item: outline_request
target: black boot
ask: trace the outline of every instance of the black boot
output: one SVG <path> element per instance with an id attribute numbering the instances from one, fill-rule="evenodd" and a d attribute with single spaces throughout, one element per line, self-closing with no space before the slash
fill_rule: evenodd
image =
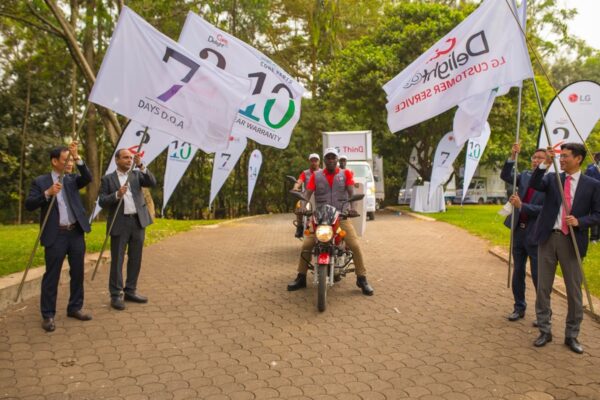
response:
<path id="1" fill-rule="evenodd" d="M 289 291 L 295 291 L 304 288 L 306 288 L 306 274 L 300 273 L 298 273 L 298 274 L 294 281 L 290 282 L 287 287 L 288 292 Z"/>
<path id="2" fill-rule="evenodd" d="M 367 280 L 366 276 L 357 276 L 357 281 L 356 283 L 359 288 L 361 288 L 363 294 L 368 296 L 372 296 L 374 294 L 374 290 L 373 289 L 369 284 Z"/>
<path id="3" fill-rule="evenodd" d="M 298 238 L 302 238 L 304 234 L 304 230 L 302 224 L 299 224 L 296 228 L 295 237 Z"/>

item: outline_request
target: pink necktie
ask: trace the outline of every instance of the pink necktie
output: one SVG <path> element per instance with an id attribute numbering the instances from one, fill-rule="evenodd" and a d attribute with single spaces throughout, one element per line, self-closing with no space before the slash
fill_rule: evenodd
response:
<path id="1" fill-rule="evenodd" d="M 562 225 L 561 230 L 564 235 L 569 235 L 569 228 L 566 222 L 567 212 L 567 208 L 568 207 L 570 213 L 572 201 L 571 194 L 571 183 L 572 177 L 569 175 L 567 175 L 565 181 L 564 187 L 564 191 L 566 203 L 567 207 L 566 208 L 563 204 L 562 219 Z"/>

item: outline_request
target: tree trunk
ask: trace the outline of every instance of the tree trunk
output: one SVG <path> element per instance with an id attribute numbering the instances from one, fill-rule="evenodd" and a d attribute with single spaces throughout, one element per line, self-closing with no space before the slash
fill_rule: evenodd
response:
<path id="1" fill-rule="evenodd" d="M 67 45 L 75 62 L 76 62 L 82 72 L 86 82 L 89 92 L 95 82 L 95 75 L 91 65 L 87 61 L 85 56 L 77 41 L 76 36 L 74 31 L 65 18 L 63 13 L 54 0 L 44 0 L 59 23 L 63 31 Z M 101 107 L 97 107 L 101 116 L 110 138 L 113 143 L 117 142 L 121 129 L 120 125 L 115 115 L 111 112 Z M 86 22 L 92 24 L 93 19 Z"/>
<path id="2" fill-rule="evenodd" d="M 87 164 L 93 177 L 92 182 L 88 185 L 85 198 L 86 208 L 91 212 L 94 208 L 95 202 L 98 195 L 100 183 L 100 172 L 98 154 L 97 131 L 97 114 L 94 108 L 90 108 L 86 117 L 85 150 Z M 96 0 L 86 0 L 86 6 L 85 25 L 83 43 L 83 51 L 86 63 L 91 66 L 95 65 L 94 42 L 94 26 L 93 21 L 96 10 Z"/>
<path id="3" fill-rule="evenodd" d="M 18 200 L 18 211 L 17 222 L 19 225 L 22 224 L 23 190 L 23 179 L 25 163 L 25 150 L 27 126 L 29 117 L 29 113 L 31 92 L 31 85 L 30 64 L 27 73 L 27 90 L 26 99 L 21 136 L 20 162 L 19 175 Z"/>

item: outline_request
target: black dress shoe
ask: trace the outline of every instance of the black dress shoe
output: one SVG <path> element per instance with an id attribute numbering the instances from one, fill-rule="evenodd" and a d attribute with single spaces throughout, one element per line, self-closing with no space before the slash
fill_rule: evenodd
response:
<path id="1" fill-rule="evenodd" d="M 144 296 L 133 293 L 130 294 L 125 292 L 124 295 L 124 300 L 127 301 L 138 303 L 146 303 L 148 302 L 148 298 Z"/>
<path id="2" fill-rule="evenodd" d="M 44 318 L 42 322 L 42 327 L 45 331 L 49 332 L 53 332 L 55 329 L 55 325 L 54 318 Z"/>
<path id="3" fill-rule="evenodd" d="M 287 287 L 288 292 L 289 291 L 295 291 L 304 288 L 306 288 L 307 284 L 306 283 L 306 274 L 298 273 L 298 274 L 294 281 L 290 282 Z"/>
<path id="4" fill-rule="evenodd" d="M 92 318 L 91 314 L 86 314 L 81 311 L 82 310 L 76 310 L 78 311 L 67 312 L 67 315 L 68 317 L 77 319 L 81 321 L 88 321 L 92 319 Z"/>
<path id="5" fill-rule="evenodd" d="M 535 340 L 534 345 L 536 347 L 542 347 L 546 345 L 548 343 L 552 341 L 552 334 L 548 333 L 541 333 L 537 339 Z"/>
<path id="6" fill-rule="evenodd" d="M 566 345 L 574 352 L 578 354 L 582 354 L 583 352 L 583 348 L 576 338 L 565 338 L 565 345 Z"/>
<path id="7" fill-rule="evenodd" d="M 512 313 L 508 315 L 507 319 L 510 321 L 516 321 L 524 317 L 525 313 L 524 311 L 513 311 Z"/>
<path id="8" fill-rule="evenodd" d="M 115 299 L 111 299 L 111 307 L 114 309 L 121 311 L 121 310 L 125 310 L 125 304 L 123 300 L 119 298 Z"/>
<path id="9" fill-rule="evenodd" d="M 366 276 L 359 276 L 357 277 L 357 281 L 356 283 L 359 288 L 361 288 L 363 294 L 368 296 L 372 296 L 374 294 L 374 290 L 373 289 L 369 284 L 367 280 Z"/>

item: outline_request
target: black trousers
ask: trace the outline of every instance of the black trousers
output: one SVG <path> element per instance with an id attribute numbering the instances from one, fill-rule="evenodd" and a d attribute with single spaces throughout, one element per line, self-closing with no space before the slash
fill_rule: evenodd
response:
<path id="1" fill-rule="evenodd" d="M 58 287 L 62 265 L 66 256 L 68 256 L 70 279 L 70 296 L 67 309 L 67 312 L 72 312 L 80 310 L 83 306 L 84 296 L 84 267 L 85 245 L 84 235 L 81 228 L 77 227 L 69 231 L 63 230 L 59 230 L 55 241 L 51 246 L 45 247 L 45 251 L 46 271 L 42 277 L 40 306 L 41 312 L 43 318 L 53 318 L 56 313 L 56 304 Z"/>
<path id="2" fill-rule="evenodd" d="M 111 298 L 115 299 L 120 297 L 122 291 L 131 294 L 135 294 L 137 287 L 137 283 L 141 267 L 143 246 L 145 237 L 145 229 L 140 226 L 137 216 L 134 216 L 125 218 L 125 225 L 123 226 L 119 235 L 111 235 L 111 265 L 109 283 L 109 291 Z M 128 255 L 127 272 L 125 287 L 123 287 L 123 268 L 124 258 L 126 250 Z"/>

